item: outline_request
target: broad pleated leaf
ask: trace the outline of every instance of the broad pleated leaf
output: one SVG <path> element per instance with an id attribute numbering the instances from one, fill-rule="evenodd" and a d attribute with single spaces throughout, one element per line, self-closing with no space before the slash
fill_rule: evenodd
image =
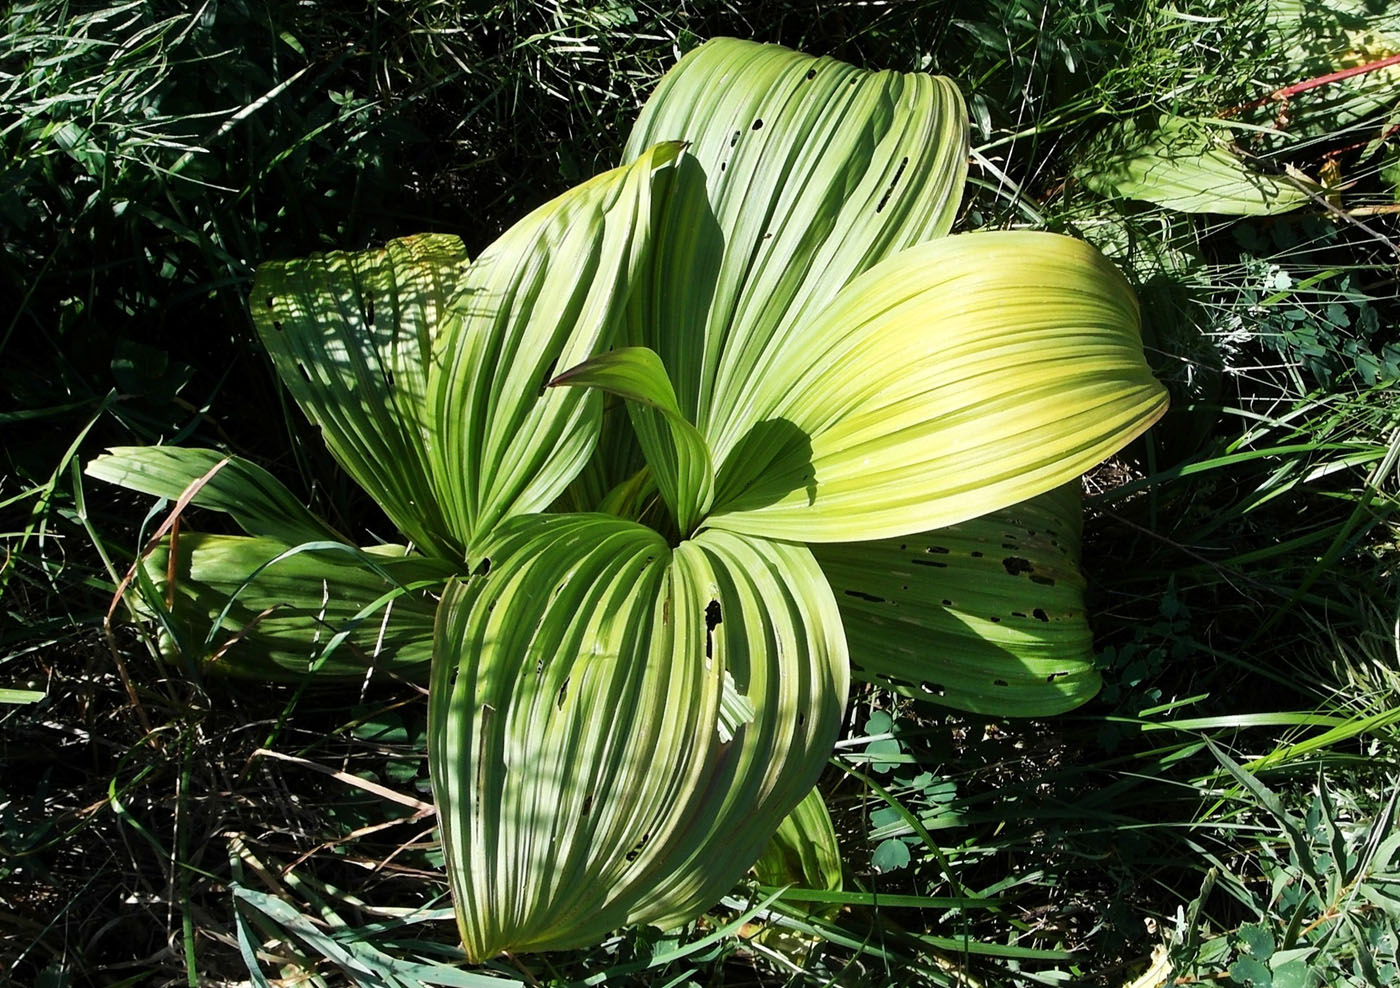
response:
<path id="1" fill-rule="evenodd" d="M 765 885 L 794 885 L 811 889 L 839 891 L 843 886 L 841 854 L 830 815 L 819 790 L 814 787 L 784 820 L 769 842 L 754 868 L 758 880 Z"/>
<path id="2" fill-rule="evenodd" d="M 1066 237 L 1030 232 L 989 232 L 945 238 L 909 249 L 853 282 L 805 331 L 776 351 L 761 392 L 746 410 L 749 435 L 718 467 L 715 506 L 707 525 L 769 537 L 816 542 L 879 539 L 943 527 L 1031 498 L 1084 472 L 1147 428 L 1165 409 L 1166 392 L 1149 371 L 1141 347 L 1136 299 L 1124 278 L 1093 247 Z"/>
<path id="3" fill-rule="evenodd" d="M 802 547 L 755 542 L 726 533 L 708 533 L 671 551 L 655 531 L 603 514 L 514 518 L 484 549 L 472 578 L 450 586 L 440 607 L 430 691 L 429 757 L 446 858 L 465 950 L 476 961 L 501 952 L 569 948 L 595 942 L 624 923 L 679 923 L 719 899 L 759 856 L 765 841 L 813 785 L 835 738 L 846 693 L 847 659 L 834 601 L 809 552 Z"/>
<path id="4" fill-rule="evenodd" d="M 547 509 L 581 469 L 597 441 L 601 396 L 583 389 L 544 389 L 556 371 L 576 364 L 608 346 L 622 322 L 634 272 L 649 257 L 653 186 L 659 171 L 669 171 L 681 149 L 676 143 L 647 150 L 633 165 L 604 173 L 537 209 L 490 246 L 467 270 L 439 342 L 429 386 L 436 440 L 431 454 L 440 497 L 456 538 L 465 546 L 485 537 L 505 517 Z"/>
<path id="5" fill-rule="evenodd" d="M 88 475 L 142 493 L 173 500 L 178 499 L 191 484 L 208 475 L 219 463 L 226 461 L 197 491 L 191 503 L 200 507 L 227 513 L 249 535 L 274 537 L 292 543 L 319 540 L 344 541 L 344 537 L 312 513 L 277 479 L 256 464 L 215 450 L 164 446 L 116 447 L 89 462 L 85 470 Z"/>
<path id="6" fill-rule="evenodd" d="M 169 657 L 207 663 L 205 671 L 268 679 L 296 679 L 313 669 L 317 680 L 346 677 L 362 680 L 369 668 L 426 680 L 431 651 L 435 606 L 427 592 L 440 589 L 450 572 L 443 563 L 405 554 L 404 546 L 380 546 L 361 551 L 302 550 L 277 539 L 185 533 L 179 537 L 172 571 L 167 539 L 141 561 L 148 584 L 159 598 L 171 598 L 170 619 L 175 635 L 166 634 L 161 644 Z"/>
<path id="7" fill-rule="evenodd" d="M 663 364 L 655 352 L 643 347 L 623 347 L 586 360 L 555 378 L 551 386 L 590 386 L 626 399 L 631 420 L 657 488 L 670 509 L 681 533 L 689 534 L 711 504 L 715 474 L 703 435 L 682 416 Z"/>
<path id="8" fill-rule="evenodd" d="M 427 361 L 450 299 L 461 280 L 467 257 L 459 240 L 453 236 L 423 235 L 392 241 L 384 249 L 355 253 L 338 252 L 260 266 L 250 300 L 253 320 L 284 385 L 307 416 L 320 427 L 328 448 L 350 475 L 379 504 L 401 532 L 418 545 L 445 554 L 461 554 L 435 498 L 426 458 L 429 439 L 426 403 Z"/>
<path id="9" fill-rule="evenodd" d="M 714 275 L 723 252 L 723 241 L 706 193 L 706 176 L 698 161 L 688 152 L 679 157 L 673 167 L 658 174 L 650 225 L 653 250 L 633 280 L 618 346 L 664 347 L 673 356 L 662 361 L 676 367 L 674 350 L 684 353 L 699 344 L 714 285 Z M 615 396 L 605 398 L 596 449 L 554 508 L 567 511 L 601 511 L 604 497 L 634 476 L 645 460 L 626 403 Z M 683 378 L 678 382 L 685 391 L 676 398 L 685 420 L 694 423 L 694 383 Z"/>
<path id="10" fill-rule="evenodd" d="M 682 410 L 705 434 L 717 459 L 739 438 L 734 423 L 767 376 L 784 341 L 801 330 L 851 279 L 902 248 L 948 232 L 958 206 L 966 172 L 967 118 L 960 94 L 950 81 L 918 73 L 874 72 L 772 46 L 718 38 L 693 51 L 666 75 L 638 118 L 625 152 L 628 160 L 659 140 L 685 140 L 704 172 L 713 216 L 689 219 L 656 271 L 655 311 L 640 323 L 638 342 L 660 352 L 675 385 Z"/>
<path id="11" fill-rule="evenodd" d="M 813 550 L 836 595 L 851 651 L 853 677 L 959 709 L 988 714 L 1044 716 L 1065 711 L 1091 698 L 1100 687 L 1083 600 L 1084 581 L 1079 569 L 1081 500 L 1077 481 L 1020 504 L 939 530 L 872 542 L 817 545 Z"/>
<path id="12" fill-rule="evenodd" d="M 1229 148 L 1230 131 L 1214 123 L 1165 114 L 1147 124 L 1128 121 L 1107 128 L 1095 143 L 1077 174 L 1087 187 L 1104 195 L 1138 199 L 1183 212 L 1235 215 L 1265 215 L 1289 211 L 1307 204 L 1322 191 L 1316 183 L 1302 177 L 1274 176 L 1248 165 Z"/>

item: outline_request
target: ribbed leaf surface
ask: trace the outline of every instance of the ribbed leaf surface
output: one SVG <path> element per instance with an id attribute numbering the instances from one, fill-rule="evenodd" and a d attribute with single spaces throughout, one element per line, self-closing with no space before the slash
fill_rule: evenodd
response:
<path id="1" fill-rule="evenodd" d="M 1228 147 L 1232 136 L 1227 128 L 1201 120 L 1165 114 L 1149 124 L 1126 121 L 1104 130 L 1078 175 L 1085 185 L 1102 195 L 1138 199 L 1183 212 L 1234 215 L 1267 215 L 1291 211 L 1307 204 L 1322 191 L 1316 183 L 1301 177 L 1273 176 L 1249 165 Z"/>
<path id="2" fill-rule="evenodd" d="M 819 790 L 814 787 L 784 820 L 768 843 L 754 868 L 758 880 L 765 885 L 793 885 L 820 890 L 839 891 L 843 887 L 841 854 L 830 815 Z"/>
<path id="3" fill-rule="evenodd" d="M 680 412 L 673 389 L 658 354 L 644 347 L 622 347 L 592 358 L 558 376 L 551 385 L 594 387 L 627 400 L 632 424 L 657 487 L 681 533 L 689 534 L 712 503 L 714 479 L 713 465 L 703 436 Z"/>
<path id="4" fill-rule="evenodd" d="M 506 950 L 544 950 L 585 945 L 628 923 L 675 924 L 720 898 L 759 855 L 768 836 L 811 787 L 836 736 L 847 683 L 845 647 L 831 594 L 807 550 L 711 532 L 672 551 L 648 528 L 599 514 L 515 518 L 486 546 L 474 577 L 450 587 L 440 608 L 431 685 L 429 755 L 445 850 L 465 950 L 475 960 Z"/>
<path id="5" fill-rule="evenodd" d="M 167 540 L 142 560 L 145 577 L 158 595 L 174 597 L 170 615 L 179 640 L 167 634 L 162 643 L 169 657 L 208 662 L 207 671 L 265 679 L 297 679 L 314 668 L 317 679 L 351 677 L 361 681 L 370 667 L 425 680 L 431 651 L 435 607 L 426 590 L 439 588 L 449 575 L 446 565 L 406 553 L 403 546 L 382 546 L 360 551 L 297 550 L 278 539 L 184 533 L 178 540 L 176 561 L 172 571 Z"/>
<path id="6" fill-rule="evenodd" d="M 854 677 L 948 706 L 986 714 L 1045 716 L 1067 710 L 1091 698 L 1100 686 L 1083 599 L 1084 581 L 1079 569 L 1081 500 L 1077 481 L 1020 504 L 939 530 L 869 542 L 818 545 L 812 549 L 835 592 L 850 645 Z"/>
<path id="7" fill-rule="evenodd" d="M 274 537 L 293 543 L 325 539 L 344 542 L 344 537 L 310 512 L 282 483 L 256 464 L 215 450 L 165 446 L 115 447 L 87 464 L 85 471 L 88 475 L 142 493 L 173 500 L 180 498 L 191 484 L 205 477 L 222 461 L 227 461 L 199 489 L 190 502 L 196 506 L 227 513 L 249 535 Z"/>
<path id="8" fill-rule="evenodd" d="M 670 247 L 655 273 L 654 311 L 639 321 L 637 342 L 660 352 L 676 388 L 682 410 L 704 432 L 717 459 L 739 440 L 751 394 L 761 387 L 784 343 L 856 276 L 902 248 L 948 232 L 958 206 L 966 173 L 967 121 L 960 94 L 950 81 L 925 75 L 866 71 L 832 60 L 732 39 L 715 39 L 689 54 L 664 78 L 638 118 L 625 153 L 629 160 L 659 140 L 685 140 L 704 172 L 712 216 L 696 215 L 670 237 Z"/>
<path id="9" fill-rule="evenodd" d="M 428 357 L 446 309 L 466 266 L 466 253 L 456 236 L 426 235 L 391 241 L 384 249 L 355 253 L 339 252 L 262 265 L 257 272 L 250 302 L 254 322 L 284 385 L 305 414 L 320 427 L 328 447 L 338 461 L 414 544 L 445 554 L 461 553 L 436 503 L 426 457 L 429 440 L 425 399 Z"/>
<path id="10" fill-rule="evenodd" d="M 1142 353 L 1136 299 L 1124 278 L 1093 248 L 1070 238 L 1033 232 L 991 232 L 945 238 L 909 249 L 853 282 L 802 334 L 778 348 L 761 390 L 745 409 L 750 438 L 718 464 L 715 506 L 707 525 L 761 536 L 817 542 L 883 538 L 944 527 L 1024 500 L 1074 478 L 1147 428 L 1166 408 L 1166 391 L 1152 376 Z"/>
<path id="11" fill-rule="evenodd" d="M 681 151 L 678 144 L 665 144 L 646 151 L 635 164 L 604 173 L 537 209 L 490 246 L 467 270 L 440 339 L 429 385 L 436 440 L 431 456 L 441 498 L 455 538 L 470 546 L 508 516 L 547 509 L 582 468 L 597 439 L 601 397 L 584 389 L 544 389 L 555 372 L 578 363 L 609 344 L 622 322 L 634 272 L 649 254 L 653 185 Z"/>

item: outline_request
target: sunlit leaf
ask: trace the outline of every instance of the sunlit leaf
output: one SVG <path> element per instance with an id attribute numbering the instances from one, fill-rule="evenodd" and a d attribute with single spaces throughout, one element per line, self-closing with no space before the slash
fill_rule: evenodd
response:
<path id="1" fill-rule="evenodd" d="M 807 322 L 856 276 L 901 249 L 950 230 L 966 174 L 967 124 L 962 98 L 951 81 L 917 73 L 875 72 L 773 46 L 718 38 L 690 53 L 666 75 L 636 121 L 624 155 L 630 159 L 658 140 L 685 140 L 704 172 L 713 219 L 690 208 L 687 222 L 657 267 L 653 309 L 632 341 L 660 352 L 675 386 L 682 411 L 705 434 L 718 460 L 737 440 L 749 394 L 764 383 L 788 336 L 805 333 Z"/>
<path id="2" fill-rule="evenodd" d="M 647 151 L 632 165 L 604 173 L 537 209 L 490 246 L 466 271 L 438 343 L 428 387 L 436 440 L 430 452 L 438 493 L 455 537 L 465 546 L 485 537 L 507 516 L 547 509 L 582 468 L 597 439 L 602 396 L 584 389 L 544 389 L 554 374 L 606 348 L 622 323 L 633 274 L 649 254 L 653 185 L 675 161 L 681 146 L 665 143 Z"/>
<path id="3" fill-rule="evenodd" d="M 816 542 L 885 538 L 945 527 L 1027 499 L 1076 477 L 1146 429 L 1165 410 L 1166 394 L 1145 363 L 1139 336 L 1136 299 L 1124 278 L 1089 245 L 1066 237 L 1030 232 L 989 232 L 940 239 L 905 251 L 849 285 L 801 337 L 779 346 L 761 391 L 745 409 L 749 437 L 717 466 L 715 506 L 707 525 L 770 537 Z"/>
<path id="4" fill-rule="evenodd" d="M 1229 146 L 1230 134 L 1223 126 L 1189 118 L 1165 114 L 1149 124 L 1127 121 L 1106 128 L 1076 174 L 1086 186 L 1104 195 L 1139 199 L 1181 212 L 1238 215 L 1263 215 L 1290 211 L 1308 203 L 1322 191 L 1316 183 L 1299 175 L 1270 175 L 1245 163 Z"/>
<path id="5" fill-rule="evenodd" d="M 1276 79 L 1290 82 L 1308 80 L 1379 63 L 1400 53 L 1400 11 L 1392 4 L 1353 0 L 1330 0 L 1325 5 L 1309 0 L 1269 0 L 1260 8 L 1264 18 L 1260 45 L 1268 45 Z M 1361 157 L 1366 159 L 1390 134 L 1400 81 L 1400 65 L 1391 63 L 1296 94 L 1287 100 L 1269 100 L 1258 110 L 1264 116 L 1286 112 L 1288 132 L 1296 137 L 1325 137 L 1364 122 L 1372 123 L 1371 139 Z"/>
<path id="6" fill-rule="evenodd" d="M 590 944 L 625 923 L 672 925 L 719 899 L 759 856 L 766 840 L 814 783 L 835 738 L 846 689 L 846 655 L 833 601 L 808 550 L 711 532 L 671 550 L 655 531 L 601 514 L 516 518 L 485 546 L 474 577 L 449 588 L 440 612 L 431 685 L 429 756 L 448 865 L 466 951 L 475 960 L 506 950 L 545 950 Z"/>
<path id="7" fill-rule="evenodd" d="M 199 501 L 274 539 L 180 535 L 143 559 L 136 582 L 171 651 L 246 676 L 419 674 L 430 653 L 428 755 L 447 872 L 467 958 L 586 946 L 631 923 L 675 927 L 719 900 L 755 861 L 763 878 L 839 888 L 840 862 L 830 819 L 814 787 L 840 727 L 849 682 L 846 622 L 867 678 L 972 711 L 1042 714 L 1081 702 L 1095 689 L 1077 567 L 1079 504 L 1065 484 L 1146 428 L 1166 404 L 1143 359 L 1136 302 L 1125 280 L 1091 247 L 1069 238 L 1022 232 L 948 238 L 967 169 L 967 115 L 952 83 L 923 74 L 877 73 L 772 47 L 719 39 L 690 54 L 664 79 L 631 135 L 624 164 L 539 207 L 469 264 L 454 237 L 395 240 L 386 250 L 264 265 L 254 286 L 254 317 L 283 380 L 352 477 L 379 502 L 410 545 L 360 550 L 344 544 L 258 468 L 232 461 L 219 481 L 214 452 L 124 454 L 99 462 L 100 475 L 167 497 L 207 478 Z M 864 752 L 877 771 L 908 758 L 899 741 L 877 739 Z M 877 870 L 907 866 L 911 847 L 899 839 L 876 849 Z"/>

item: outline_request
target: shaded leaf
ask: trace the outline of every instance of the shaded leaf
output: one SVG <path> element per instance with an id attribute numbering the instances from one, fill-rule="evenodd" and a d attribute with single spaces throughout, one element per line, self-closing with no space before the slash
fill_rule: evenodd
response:
<path id="1" fill-rule="evenodd" d="M 431 441 L 426 397 L 429 358 L 451 298 L 466 270 L 466 253 L 456 236 L 424 235 L 392 241 L 383 249 L 356 253 L 338 252 L 261 265 L 255 278 L 250 304 L 255 325 L 285 387 L 310 420 L 319 426 L 328 448 L 351 477 L 379 504 L 401 532 L 417 545 L 444 555 L 459 555 L 459 548 L 437 504 L 426 453 Z"/>
<path id="2" fill-rule="evenodd" d="M 85 474 L 138 492 L 173 500 L 179 498 L 192 483 L 209 474 L 222 461 L 228 461 L 203 484 L 190 502 L 196 506 L 227 513 L 248 535 L 273 537 L 292 543 L 325 539 L 345 542 L 344 537 L 312 513 L 278 480 L 257 464 L 213 450 L 165 446 L 115 447 L 86 464 Z"/>
<path id="3" fill-rule="evenodd" d="M 1330 0 L 1325 4 L 1304 0 L 1271 0 L 1263 5 L 1265 35 L 1261 43 L 1269 46 L 1280 80 L 1293 81 L 1318 77 L 1379 62 L 1400 52 L 1400 16 L 1393 4 L 1369 3 L 1365 0 Z M 1400 66 L 1390 64 L 1295 95 L 1284 104 L 1270 102 L 1260 111 L 1269 115 L 1286 107 L 1289 133 L 1302 137 L 1324 137 L 1372 118 L 1375 134 L 1362 156 L 1367 157 L 1383 141 L 1394 121 L 1386 118 L 1396 107 L 1395 93 L 1400 85 Z"/>
<path id="4" fill-rule="evenodd" d="M 435 605 L 424 590 L 440 587 L 451 571 L 444 564 L 406 553 L 403 546 L 382 546 L 367 550 L 307 550 L 276 539 L 184 533 L 179 538 L 172 570 L 167 540 L 143 559 L 142 568 L 157 598 L 142 605 L 148 611 L 171 599 L 169 630 L 161 642 L 167 656 L 203 662 L 207 671 L 254 678 L 297 679 L 314 669 L 318 679 L 345 677 L 362 679 L 370 667 L 425 680 L 431 649 Z"/>
<path id="5" fill-rule="evenodd" d="M 901 838 L 890 838 L 881 842 L 876 848 L 871 858 L 871 865 L 877 872 L 884 873 L 900 870 L 907 867 L 911 861 L 911 853 L 909 847 Z"/>
<path id="6" fill-rule="evenodd" d="M 877 773 L 889 772 L 900 764 L 902 748 L 898 740 L 891 737 L 880 737 L 865 744 L 865 752 L 870 770 Z M 867 736 L 876 736 L 890 733 L 893 729 L 893 721 L 889 714 L 883 711 L 876 711 L 867 719 L 864 730 Z M 887 759 L 880 756 L 894 756 Z"/>
<path id="7" fill-rule="evenodd" d="M 1229 972 L 1231 979 L 1242 988 L 1269 988 L 1273 983 L 1273 975 L 1269 968 L 1254 958 L 1247 956 L 1241 956 L 1230 965 Z"/>
<path id="8" fill-rule="evenodd" d="M 894 539 L 813 546 L 813 552 L 834 589 L 851 650 L 853 677 L 961 710 L 1001 715 L 1044 716 L 1071 709 L 1096 694 L 1100 683 L 1083 599 L 1084 580 L 1079 570 L 1081 499 L 1077 480 L 1055 490 L 991 514 L 942 529 Z"/>
<path id="9" fill-rule="evenodd" d="M 714 470 L 704 438 L 682 415 L 664 367 L 655 352 L 643 347 L 625 347 L 600 354 L 562 373 L 551 382 L 551 386 L 589 386 L 627 399 L 629 414 L 657 488 L 666 502 L 682 534 L 689 535 L 710 505 L 713 494 Z"/>
<path id="10" fill-rule="evenodd" d="M 830 815 L 819 790 L 814 787 L 783 821 L 754 866 L 756 876 L 763 885 L 791 885 L 811 889 L 837 891 L 842 889 L 842 859 Z"/>
<path id="11" fill-rule="evenodd" d="M 1306 963 L 1294 960 L 1278 966 L 1272 970 L 1272 983 L 1275 988 L 1311 988 L 1318 983 L 1317 977 L 1312 968 Z"/>
<path id="12" fill-rule="evenodd" d="M 1241 948 L 1247 952 L 1250 956 L 1260 961 L 1266 961 L 1273 955 L 1275 948 L 1275 943 L 1272 932 L 1266 926 L 1256 923 L 1248 923 L 1241 926 L 1238 933 Z"/>

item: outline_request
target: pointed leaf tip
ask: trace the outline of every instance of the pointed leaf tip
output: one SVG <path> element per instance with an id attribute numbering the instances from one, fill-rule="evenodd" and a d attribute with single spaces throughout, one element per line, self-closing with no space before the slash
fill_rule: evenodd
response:
<path id="1" fill-rule="evenodd" d="M 682 537 L 692 532 L 710 506 L 713 495 L 714 472 L 709 450 L 702 434 L 680 413 L 672 385 L 659 355 L 646 347 L 623 347 L 597 355 L 555 377 L 550 386 L 594 387 L 623 398 L 628 402 L 628 412 L 660 494 L 669 507 Z"/>

